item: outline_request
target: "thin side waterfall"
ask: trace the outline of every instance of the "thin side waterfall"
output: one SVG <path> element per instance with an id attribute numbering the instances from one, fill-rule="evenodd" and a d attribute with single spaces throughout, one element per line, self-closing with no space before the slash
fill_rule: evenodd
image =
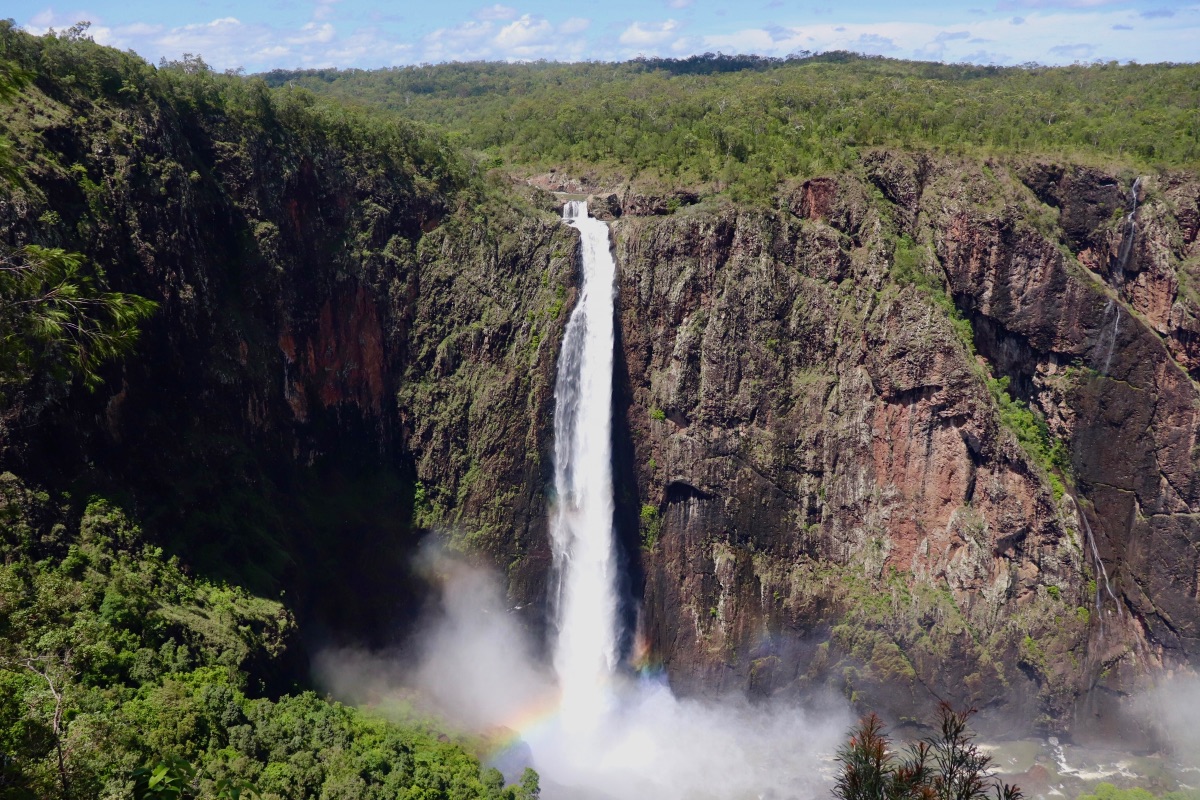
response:
<path id="1" fill-rule="evenodd" d="M 1111 587 L 1107 571 L 1099 553 L 1095 538 L 1085 513 L 1073 496 L 1071 498 L 1077 516 L 1083 524 L 1088 542 L 1093 555 L 1094 563 L 1102 576 L 1104 589 L 1112 600 L 1120 617 L 1121 611 L 1121 605 Z M 1099 581 L 1097 582 L 1095 599 L 1099 623 L 1103 632 L 1102 598 Z"/>
<path id="2" fill-rule="evenodd" d="M 1109 375 L 1112 357 L 1115 349 L 1115 343 L 1119 333 L 1120 315 L 1121 308 L 1119 304 L 1115 304 L 1116 313 L 1108 350 L 1103 369 L 1101 374 L 1105 376 Z"/>
<path id="3" fill-rule="evenodd" d="M 1138 205 L 1138 201 L 1142 180 L 1139 176 L 1133 183 L 1128 194 L 1128 203 L 1129 211 L 1125 219 L 1125 229 L 1119 249 L 1116 273 L 1116 278 L 1119 286 L 1124 280 L 1124 272 L 1132 252 L 1136 236 L 1136 216 Z"/>
<path id="4" fill-rule="evenodd" d="M 561 709 L 564 727 L 570 732 L 583 733 L 595 729 L 614 703 L 611 682 L 618 663 L 616 562 L 613 531 L 614 505 L 611 463 L 611 423 L 614 329 L 615 264 L 610 250 L 607 224 L 588 216 L 586 202 L 569 202 L 565 206 L 562 218 L 581 233 L 582 292 L 566 327 L 559 363 L 555 392 L 555 502 L 551 520 L 552 544 L 557 585 L 557 637 L 552 661 L 562 694 Z"/>

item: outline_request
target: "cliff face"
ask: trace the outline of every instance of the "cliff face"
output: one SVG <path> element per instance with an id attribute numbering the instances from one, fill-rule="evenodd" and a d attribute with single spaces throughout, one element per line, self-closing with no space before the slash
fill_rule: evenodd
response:
<path id="1" fill-rule="evenodd" d="M 96 394 L 40 379 L 9 396 L 0 431 L 0 468 L 83 501 L 93 491 L 120 498 L 154 538 L 197 570 L 274 595 L 283 589 L 311 633 L 388 639 L 422 597 L 407 563 L 424 525 L 436 522 L 460 534 L 459 519 L 470 519 L 470 545 L 513 567 L 514 581 L 538 573 L 531 553 L 545 547 L 543 500 L 555 359 L 573 284 L 573 234 L 552 214 L 487 184 L 427 133 L 325 107 L 302 95 L 269 96 L 265 89 L 210 75 L 158 74 L 132 59 L 113 67 L 125 80 L 119 96 L 99 97 L 45 73 L 6 111 L 3 128 L 13 143 L 25 184 L 0 195 L 0 235 L 12 246 L 36 241 L 85 252 L 114 290 L 139 293 L 160 303 L 134 354 L 111 368 Z M 87 58 L 120 58 L 90 45 Z M 14 35 L 13 47 L 38 42 Z"/>
<path id="2" fill-rule="evenodd" d="M 619 415 L 631 433 L 626 455 L 625 527 L 641 527 L 645 603 L 642 632 L 679 684 L 690 688 L 743 687 L 769 694 L 828 684 L 904 718 L 937 697 L 1060 728 L 1080 713 L 1078 731 L 1116 720 L 1107 704 L 1148 674 L 1196 663 L 1200 618 L 1194 454 L 1200 394 L 1188 371 L 1188 327 L 1197 307 L 1184 288 L 1196 255 L 1197 182 L 1177 175 L 1143 180 L 1131 247 L 1123 256 L 1130 177 L 1046 164 L 979 164 L 878 152 L 864 160 L 863 174 L 808 181 L 785 197 L 778 212 L 695 208 L 662 218 L 622 218 L 615 226 L 626 383 Z M 1018 440 L 1037 440 L 1025 402 L 1046 419 L 1045 446 L 1061 440 L 1056 460 Z M 1048 473 L 1067 465 L 1066 487 Z"/>

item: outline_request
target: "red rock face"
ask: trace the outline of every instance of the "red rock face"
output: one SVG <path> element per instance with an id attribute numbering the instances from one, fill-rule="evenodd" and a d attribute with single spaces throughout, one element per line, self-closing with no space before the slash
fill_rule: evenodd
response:
<path id="1" fill-rule="evenodd" d="M 325 301 L 321 308 L 315 334 L 299 348 L 291 332 L 280 335 L 279 345 L 289 367 L 287 398 L 298 420 L 305 421 L 307 414 L 307 396 L 310 389 L 325 409 L 347 403 L 376 416 L 381 412 L 385 396 L 385 364 L 383 335 L 375 305 L 361 286 L 352 293 L 344 293 Z"/>
<path id="2" fill-rule="evenodd" d="M 308 421 L 310 396 L 326 409 L 344 405 L 354 406 L 366 416 L 380 417 L 387 396 L 385 342 L 375 302 L 362 286 L 350 293 L 344 292 L 324 302 L 318 316 L 317 327 L 298 345 L 296 336 L 288 330 L 281 334 L 278 343 L 285 360 L 284 397 L 296 421 L 303 423 Z"/>
<path id="3" fill-rule="evenodd" d="M 1129 691 L 1157 669 L 1191 665 L 1200 657 L 1195 459 L 1200 394 L 1177 358 L 1181 245 L 1191 237 L 1187 213 L 1167 218 L 1152 186 L 1138 214 L 1140 236 L 1121 284 L 1110 284 L 1122 189 L 1118 178 L 1082 169 L 949 163 L 884 154 L 867 159 L 869 175 L 895 209 L 879 208 L 852 178 L 809 180 L 786 203 L 792 214 L 737 212 L 616 223 L 622 330 L 637 501 L 659 510 L 658 541 L 640 555 L 645 573 L 644 634 L 685 690 L 736 686 L 769 693 L 830 684 L 898 714 L 910 714 L 936 696 L 1007 710 L 1045 728 L 1070 727 L 1073 713 L 1094 730 L 1120 719 L 1101 696 Z M 1022 448 L 983 379 L 1008 376 L 1012 394 L 1065 442 L 1071 464 L 1066 496 L 1056 501 L 1042 465 Z M 910 233 L 927 290 L 897 284 L 891 254 L 899 232 Z M 1039 195 L 1061 206 L 1059 229 L 1080 255 L 1078 263 L 1033 226 Z M 951 322 L 949 297 L 964 321 Z"/>
<path id="4" fill-rule="evenodd" d="M 836 205 L 837 195 L 837 183 L 829 178 L 816 178 L 805 182 L 799 194 L 799 201 L 792 210 L 797 216 L 815 220 L 828 221 Z"/>

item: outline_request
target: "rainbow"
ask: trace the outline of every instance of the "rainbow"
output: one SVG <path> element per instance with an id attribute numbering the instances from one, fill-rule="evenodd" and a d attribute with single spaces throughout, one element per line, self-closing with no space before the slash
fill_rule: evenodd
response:
<path id="1" fill-rule="evenodd" d="M 496 758 L 515 746 L 545 738 L 553 733 L 561 715 L 561 692 L 556 688 L 539 695 L 510 718 L 489 731 L 486 735 L 488 741 L 487 754 L 489 758 Z M 653 654 L 648 641 L 640 632 L 635 639 L 628 663 L 639 680 L 646 681 L 660 681 L 665 671 L 664 663 Z M 608 677 L 601 689 L 619 683 L 620 675 Z"/>
<path id="2" fill-rule="evenodd" d="M 561 712 L 561 694 L 557 689 L 540 695 L 520 710 L 508 721 L 489 732 L 488 739 L 490 744 L 488 756 L 494 758 L 522 743 L 548 734 L 553 730 Z"/>

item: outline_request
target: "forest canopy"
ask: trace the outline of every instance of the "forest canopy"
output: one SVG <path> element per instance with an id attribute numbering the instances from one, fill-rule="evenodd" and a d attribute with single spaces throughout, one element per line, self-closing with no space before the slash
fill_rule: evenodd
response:
<path id="1" fill-rule="evenodd" d="M 535 169 L 563 166 L 607 168 L 628 178 L 642 173 L 738 188 L 748 197 L 784 178 L 836 171 L 856 162 L 863 147 L 894 146 L 975 154 L 1046 154 L 1085 160 L 1113 160 L 1143 168 L 1195 167 L 1200 161 L 1200 65 L 1102 63 L 1051 68 L 1034 65 L 1007 68 L 901 61 L 841 52 L 776 59 L 708 54 L 687 59 L 643 59 L 621 63 L 456 63 L 371 70 L 273 71 L 262 76 L 271 86 L 297 86 L 347 101 L 390 109 L 412 120 L 430 123 L 499 164 Z"/>

